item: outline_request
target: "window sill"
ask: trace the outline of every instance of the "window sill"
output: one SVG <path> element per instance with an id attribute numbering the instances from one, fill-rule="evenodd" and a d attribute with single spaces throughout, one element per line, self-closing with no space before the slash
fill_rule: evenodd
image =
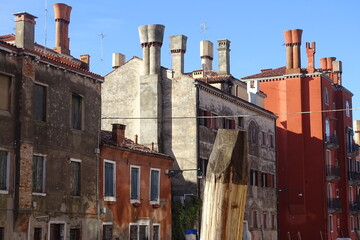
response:
<path id="1" fill-rule="evenodd" d="M 130 199 L 130 203 L 133 203 L 131 204 L 136 203 L 141 203 L 140 199 Z"/>
<path id="2" fill-rule="evenodd" d="M 116 202 L 116 197 L 112 197 L 109 196 L 105 197 L 104 196 L 104 201 Z"/>
<path id="3" fill-rule="evenodd" d="M 33 192 L 32 195 L 39 196 L 46 196 L 46 193 L 41 193 Z"/>
<path id="4" fill-rule="evenodd" d="M 7 190 L 0 190 L 0 194 L 5 194 L 3 195 L 8 194 L 9 194 L 9 191 Z"/>
<path id="5" fill-rule="evenodd" d="M 9 111 L 5 110 L 0 110 L 0 116 L 5 116 L 10 117 L 11 115 L 11 113 Z"/>

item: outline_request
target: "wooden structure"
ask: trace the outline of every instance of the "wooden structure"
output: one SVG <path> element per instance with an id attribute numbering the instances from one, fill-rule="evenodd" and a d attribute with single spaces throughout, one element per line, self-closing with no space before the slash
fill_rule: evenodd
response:
<path id="1" fill-rule="evenodd" d="M 206 180 L 202 213 L 201 239 L 212 240 L 224 239 L 229 240 L 237 240 L 243 238 L 243 222 L 246 200 L 246 196 L 248 181 L 247 141 L 246 138 L 246 132 L 235 130 L 219 129 L 209 161 Z"/>

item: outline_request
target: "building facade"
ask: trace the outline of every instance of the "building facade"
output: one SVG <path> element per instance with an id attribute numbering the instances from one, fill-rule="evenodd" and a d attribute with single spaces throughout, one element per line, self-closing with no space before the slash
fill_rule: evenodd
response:
<path id="1" fill-rule="evenodd" d="M 343 86 L 341 77 L 342 71 L 341 62 L 332 57 L 320 59 L 321 68 L 315 68 L 314 56 L 316 51 L 315 42 L 306 43 L 306 49 L 308 64 L 307 68 L 301 68 L 300 51 L 302 35 L 302 30 L 296 29 L 284 32 L 286 49 L 286 66 L 275 69 L 267 69 L 258 74 L 242 78 L 249 83 L 258 82 L 261 90 L 267 95 L 264 105 L 266 109 L 279 114 L 276 124 L 278 155 L 278 199 L 279 239 L 334 239 L 342 237 L 357 239 L 358 212 L 356 195 L 358 190 L 358 173 L 355 169 L 355 157 L 358 153 L 358 148 L 353 139 L 352 114 L 352 93 Z"/>
<path id="2" fill-rule="evenodd" d="M 35 17 L 25 12 L 15 14 L 16 33 L 0 37 L 0 165 L 0 239 L 97 239 L 98 222 L 97 193 L 97 155 L 100 112 L 100 88 L 103 78 L 88 71 L 88 55 L 82 56 L 82 61 L 70 55 L 68 33 L 71 7 L 64 4 L 54 4 L 56 26 L 59 30 L 56 35 L 56 47 L 52 50 L 34 43 Z"/>
<path id="3" fill-rule="evenodd" d="M 102 234 L 104 240 L 119 239 L 129 239 L 133 240 L 142 239 L 171 239 L 171 179 L 167 174 L 173 163 L 173 159 L 166 155 L 157 152 L 151 149 L 138 144 L 137 143 L 125 138 L 125 126 L 120 124 L 114 124 L 112 132 L 106 131 L 102 131 L 100 157 L 100 183 L 101 219 L 103 223 Z"/>
<path id="4" fill-rule="evenodd" d="M 259 91 L 258 85 L 247 85 L 230 75 L 230 41 L 225 39 L 218 40 L 219 71 L 212 70 L 213 51 L 213 44 L 209 41 L 202 41 L 200 45 L 200 53 L 202 68 L 189 73 L 184 73 L 184 55 L 186 51 L 187 36 L 182 35 L 170 36 L 170 49 L 172 56 L 172 69 L 161 67 L 160 53 L 164 34 L 164 25 L 146 25 L 139 27 L 140 42 L 143 50 L 143 59 L 135 57 L 125 63 L 123 55 L 115 54 L 114 70 L 105 77 L 106 80 L 102 87 L 102 128 L 107 130 L 112 122 L 123 123 L 130 127 L 125 136 L 130 138 L 139 133 L 139 143 L 149 146 L 154 145 L 155 149 L 173 157 L 175 161 L 172 169 L 181 170 L 181 174 L 176 175 L 172 179 L 173 198 L 181 200 L 190 195 L 202 197 L 203 181 L 201 177 L 205 177 L 207 163 L 216 135 L 217 129 L 222 128 L 248 130 L 249 140 L 249 175 L 252 174 L 253 181 L 249 183 L 245 220 L 249 222 L 248 234 L 252 234 L 256 238 L 266 235 L 266 239 L 277 239 L 276 222 L 276 180 L 275 123 L 276 116 L 262 108 L 263 99 L 267 96 Z M 256 221 L 249 223 L 252 215 L 256 215 Z"/>

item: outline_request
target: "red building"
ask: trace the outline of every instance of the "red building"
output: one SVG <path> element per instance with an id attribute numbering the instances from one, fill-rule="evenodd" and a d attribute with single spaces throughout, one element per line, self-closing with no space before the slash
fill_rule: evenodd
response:
<path id="1" fill-rule="evenodd" d="M 360 205 L 356 196 L 360 194 L 357 185 L 360 181 L 359 167 L 355 163 L 355 158 L 358 153 L 358 146 L 353 141 L 352 114 L 351 110 L 353 94 L 343 86 L 341 77 L 342 71 L 341 62 L 332 57 L 320 59 L 321 68 L 315 68 L 314 58 L 315 50 L 315 42 L 306 44 L 306 51 L 308 59 L 308 68 L 301 68 L 300 51 L 302 30 L 297 29 L 285 31 L 286 57 L 286 66 L 275 69 L 262 70 L 261 73 L 242 78 L 246 81 L 259 81 L 260 88 L 267 96 L 264 107 L 278 115 L 277 123 L 278 169 L 278 198 L 279 204 L 278 215 L 279 239 L 304 239 L 308 240 L 329 239 L 335 239 L 339 237 L 349 237 L 355 240 L 359 223 Z"/>
<path id="2" fill-rule="evenodd" d="M 102 234 L 104 240 L 111 239 L 171 239 L 171 180 L 166 173 L 172 168 L 173 160 L 171 157 L 157 152 L 144 146 L 125 138 L 125 125 L 117 124 L 113 124 L 113 131 L 102 131 L 101 139 L 100 160 L 100 199 L 101 219 L 103 223 Z"/>

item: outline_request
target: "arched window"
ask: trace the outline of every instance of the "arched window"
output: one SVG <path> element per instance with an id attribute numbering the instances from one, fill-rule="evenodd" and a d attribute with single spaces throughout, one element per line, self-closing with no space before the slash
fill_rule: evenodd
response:
<path id="1" fill-rule="evenodd" d="M 348 101 L 346 101 L 346 116 L 349 117 L 350 117 L 350 106 Z"/>
<path id="2" fill-rule="evenodd" d="M 329 103 L 329 95 L 328 90 L 325 86 L 324 91 L 324 102 L 327 106 Z"/>

